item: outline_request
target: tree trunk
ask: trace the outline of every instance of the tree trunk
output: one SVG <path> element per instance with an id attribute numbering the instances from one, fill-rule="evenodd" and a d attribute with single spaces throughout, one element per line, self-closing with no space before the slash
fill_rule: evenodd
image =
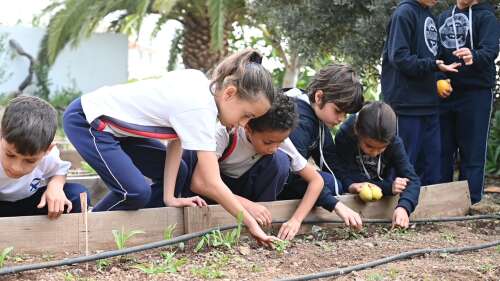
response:
<path id="1" fill-rule="evenodd" d="M 185 67 L 188 68 L 198 69 L 206 73 L 214 67 L 223 57 L 227 55 L 228 44 L 226 39 L 225 41 L 223 50 L 219 51 L 212 51 L 210 48 L 210 30 L 209 17 L 206 15 L 202 17 L 187 14 L 183 20 L 184 32 L 182 56 Z M 226 29 L 228 34 L 230 26 L 226 24 L 227 28 Z"/>
<path id="2" fill-rule="evenodd" d="M 300 64 L 300 59 L 297 53 L 296 52 L 292 52 L 289 59 L 287 64 L 285 66 L 284 75 L 282 85 L 283 88 L 291 88 L 296 87 L 300 70 L 301 62 Z"/>

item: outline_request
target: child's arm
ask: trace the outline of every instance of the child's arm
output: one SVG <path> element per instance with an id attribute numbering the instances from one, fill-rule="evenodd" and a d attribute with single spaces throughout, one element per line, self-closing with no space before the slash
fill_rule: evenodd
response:
<path id="1" fill-rule="evenodd" d="M 163 199 L 166 206 L 173 207 L 196 206 L 207 206 L 206 202 L 201 198 L 199 196 L 195 196 L 187 198 L 175 198 L 174 194 L 176 181 L 182 155 L 182 149 L 181 142 L 178 138 L 169 142 L 166 153 L 164 173 L 164 197 Z"/>
<path id="2" fill-rule="evenodd" d="M 270 246 L 273 238 L 272 236 L 268 236 L 261 228 L 257 222 L 236 198 L 229 188 L 225 185 L 220 176 L 219 166 L 215 152 L 203 151 L 197 151 L 198 163 L 194 171 L 193 180 L 199 179 L 203 182 L 201 184 L 193 183 L 192 186 L 193 191 L 197 193 L 208 197 L 220 204 L 220 205 L 236 218 L 240 212 L 243 214 L 243 222 L 247 227 L 250 232 L 258 242 Z"/>
<path id="3" fill-rule="evenodd" d="M 65 184 L 66 180 L 65 176 L 61 175 L 55 175 L 49 180 L 46 191 L 43 194 L 37 208 L 44 208 L 46 205 L 48 209 L 48 215 L 49 219 L 57 219 L 64 211 L 65 206 L 67 206 L 67 214 L 71 211 L 72 207 L 72 203 L 66 196 L 63 189 Z"/>
<path id="4" fill-rule="evenodd" d="M 255 202 L 249 200 L 243 197 L 236 195 L 235 196 L 237 199 L 242 205 L 252 216 L 259 224 L 265 227 L 270 226 L 272 222 L 272 216 L 269 210 L 264 206 Z"/>
<path id="5" fill-rule="evenodd" d="M 312 165 L 308 164 L 298 173 L 304 180 L 308 182 L 308 186 L 305 194 L 298 207 L 291 218 L 285 223 L 281 227 L 278 234 L 278 238 L 282 239 L 291 240 L 295 236 L 299 229 L 302 222 L 314 205 L 323 187 L 324 182 L 322 178 Z"/>

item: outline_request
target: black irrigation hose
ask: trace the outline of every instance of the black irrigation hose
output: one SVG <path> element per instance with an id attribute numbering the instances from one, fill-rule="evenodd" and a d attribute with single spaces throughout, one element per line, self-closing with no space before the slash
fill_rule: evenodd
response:
<path id="1" fill-rule="evenodd" d="M 295 281 L 310 280 L 328 277 L 343 275 L 347 274 L 354 271 L 358 271 L 370 268 L 389 263 L 394 261 L 401 260 L 421 255 L 435 253 L 458 253 L 468 251 L 473 251 L 483 249 L 500 245 L 500 239 L 492 242 L 481 244 L 473 246 L 459 247 L 445 248 L 435 248 L 419 249 L 411 251 L 401 253 L 397 255 L 382 258 L 365 263 L 347 267 L 345 267 L 329 271 L 325 271 L 312 274 L 305 275 L 288 278 L 280 279 L 276 281 Z"/>
<path id="2" fill-rule="evenodd" d="M 169 240 L 164 240 L 145 244 L 133 247 L 117 250 L 108 251 L 86 256 L 78 256 L 78 257 L 40 263 L 15 266 L 0 268 L 0 276 L 3 275 L 33 270 L 49 268 L 93 261 L 129 254 L 176 244 L 200 237 L 213 231 L 214 230 L 220 230 L 222 231 L 236 228 L 238 225 L 227 225 L 229 226 L 216 227 L 193 233 L 182 235 Z M 458 217 L 449 217 L 425 219 L 417 219 L 410 221 L 413 223 L 450 222 L 455 221 L 490 219 L 500 219 L 500 214 L 493 214 L 491 215 L 482 215 Z M 345 223 L 341 220 L 305 220 L 303 224 L 334 223 Z M 364 219 L 363 223 L 391 223 L 391 220 L 381 219 Z M 278 224 L 286 221 L 273 221 L 273 224 Z"/>

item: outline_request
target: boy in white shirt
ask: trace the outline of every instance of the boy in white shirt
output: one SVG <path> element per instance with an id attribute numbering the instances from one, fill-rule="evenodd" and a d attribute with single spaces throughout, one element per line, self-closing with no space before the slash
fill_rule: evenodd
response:
<path id="1" fill-rule="evenodd" d="M 57 128 L 57 117 L 55 109 L 48 103 L 38 98 L 29 96 L 21 96 L 11 100 L 4 113 L 1 123 L 0 162 L 0 217 L 48 214 L 49 219 L 56 219 L 64 212 L 80 212 L 80 193 L 87 192 L 86 188 L 78 184 L 65 183 L 65 178 L 70 166 L 70 162 L 62 161 L 59 157 L 59 152 L 52 142 Z"/>

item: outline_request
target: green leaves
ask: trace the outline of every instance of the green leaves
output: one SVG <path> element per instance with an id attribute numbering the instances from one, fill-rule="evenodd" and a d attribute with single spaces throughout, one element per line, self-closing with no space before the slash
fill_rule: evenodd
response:
<path id="1" fill-rule="evenodd" d="M 114 237 L 117 248 L 118 249 L 122 249 L 126 247 L 126 244 L 129 239 L 138 234 L 144 234 L 145 232 L 141 230 L 134 230 L 127 232 L 125 232 L 123 226 L 121 231 L 117 230 L 112 230 L 112 233 Z"/>
<path id="2" fill-rule="evenodd" d="M 8 247 L 4 249 L 3 250 L 0 255 L 0 268 L 4 266 L 5 261 L 9 255 L 10 253 L 14 248 L 12 247 Z"/>

